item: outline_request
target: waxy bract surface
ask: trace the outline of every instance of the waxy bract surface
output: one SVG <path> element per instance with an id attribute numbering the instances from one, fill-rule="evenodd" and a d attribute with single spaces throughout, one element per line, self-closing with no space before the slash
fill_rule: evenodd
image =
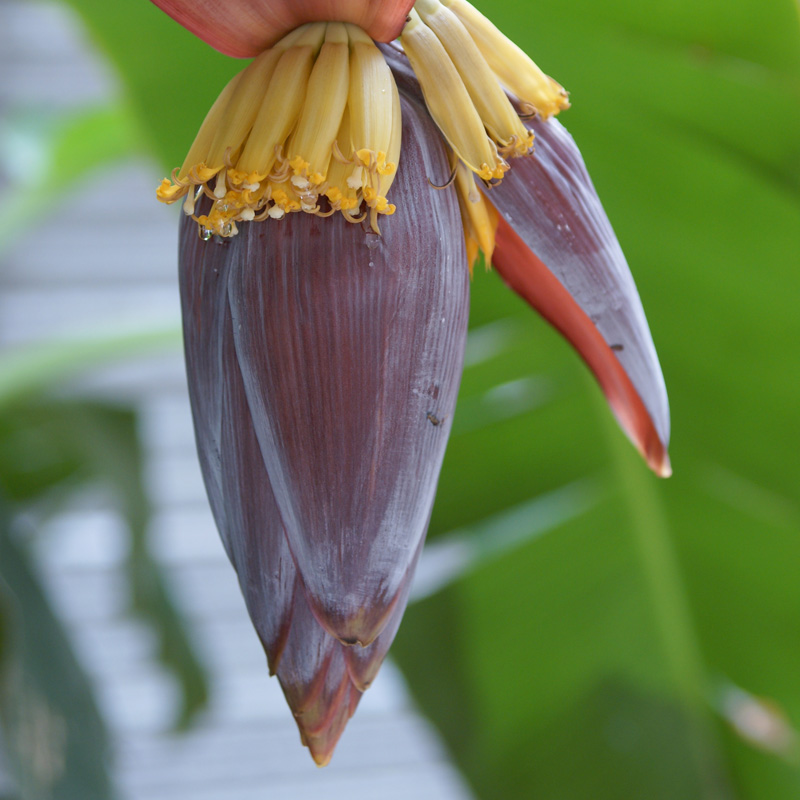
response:
<path id="1" fill-rule="evenodd" d="M 424 538 L 453 415 L 462 366 L 468 308 L 468 276 L 458 204 L 453 190 L 433 191 L 426 178 L 440 179 L 450 170 L 444 148 L 432 123 L 420 109 L 403 101 L 404 150 L 394 189 L 405 210 L 382 223 L 382 237 L 344 220 L 297 214 L 280 221 L 243 224 L 239 235 L 226 243 L 200 240 L 193 220 L 183 221 L 180 262 L 187 362 L 200 458 L 214 514 L 264 646 L 315 758 L 326 761 L 362 690 L 370 683 L 393 637 L 406 602 L 410 578 Z"/>

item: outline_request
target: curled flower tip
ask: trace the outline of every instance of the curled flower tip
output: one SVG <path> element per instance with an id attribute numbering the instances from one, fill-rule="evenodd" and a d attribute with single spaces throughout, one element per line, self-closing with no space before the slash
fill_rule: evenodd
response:
<path id="1" fill-rule="evenodd" d="M 524 51 L 505 36 L 497 27 L 466 0 L 441 0 L 462 22 L 499 81 L 505 88 L 517 97 L 530 114 L 546 119 L 569 107 L 568 93 L 554 80 L 545 74 Z"/>
<path id="2" fill-rule="evenodd" d="M 508 159 L 529 155 L 534 145 L 534 134 L 523 123 L 509 99 L 507 91 L 516 96 L 525 115 L 546 118 L 569 106 L 566 93 L 557 83 L 545 75 L 527 55 L 509 40 L 488 20 L 464 0 L 417 0 L 401 36 L 402 45 L 421 87 L 428 109 L 448 142 L 464 164 L 488 184 L 500 183 L 509 168 Z"/>
<path id="3" fill-rule="evenodd" d="M 570 342 L 594 373 L 620 426 L 654 472 L 661 477 L 669 477 L 671 470 L 666 444 L 655 425 L 662 421 L 654 417 L 632 379 L 595 324 L 553 273 L 529 248 L 505 220 L 501 218 L 498 230 L 494 266 L 507 284 L 527 301 Z M 658 384 L 652 386 L 643 383 L 645 376 L 638 371 L 633 374 L 649 401 L 658 389 Z"/>
<path id="4" fill-rule="evenodd" d="M 158 187 L 157 198 L 170 204 L 185 196 L 184 211 L 198 222 L 202 238 L 235 236 L 240 222 L 281 219 L 297 211 L 325 217 L 337 212 L 350 222 L 361 222 L 363 205 L 375 232 L 379 232 L 378 217 L 396 211 L 387 196 L 397 171 L 401 140 L 399 96 L 387 63 L 371 39 L 357 26 L 338 23 L 315 23 L 297 29 L 262 54 L 230 82 L 208 114 L 182 167 Z M 215 200 L 207 215 L 194 215 L 195 202 L 202 193 Z"/>

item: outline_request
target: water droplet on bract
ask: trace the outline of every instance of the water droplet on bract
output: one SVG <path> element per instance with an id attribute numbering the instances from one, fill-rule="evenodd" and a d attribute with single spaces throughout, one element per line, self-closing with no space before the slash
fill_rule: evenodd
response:
<path id="1" fill-rule="evenodd" d="M 368 249 L 373 250 L 377 248 L 380 243 L 381 236 L 373 231 L 368 231 L 365 235 L 365 243 Z"/>
<path id="2" fill-rule="evenodd" d="M 204 241 L 208 241 L 212 238 L 213 234 L 211 230 L 207 228 L 202 228 L 200 234 L 201 239 Z"/>
<path id="3" fill-rule="evenodd" d="M 370 268 L 374 268 L 374 263 L 373 261 L 369 261 L 369 266 Z"/>

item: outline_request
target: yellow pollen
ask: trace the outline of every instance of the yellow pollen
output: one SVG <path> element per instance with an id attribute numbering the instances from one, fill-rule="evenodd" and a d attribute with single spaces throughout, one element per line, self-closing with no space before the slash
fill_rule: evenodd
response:
<path id="1" fill-rule="evenodd" d="M 290 165 L 293 171 L 296 176 L 305 175 L 310 165 L 308 161 L 303 160 L 303 157 L 297 156 L 289 162 Z"/>
<path id="2" fill-rule="evenodd" d="M 164 178 L 157 189 L 157 199 L 165 203 L 173 203 L 185 195 L 188 189 L 188 185 L 174 184 L 168 179 Z"/>

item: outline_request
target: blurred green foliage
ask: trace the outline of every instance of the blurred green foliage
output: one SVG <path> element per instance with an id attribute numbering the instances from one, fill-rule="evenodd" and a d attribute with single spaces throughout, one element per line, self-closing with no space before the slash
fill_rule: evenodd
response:
<path id="1" fill-rule="evenodd" d="M 14 188 L 0 196 L 0 258 L 37 221 L 54 208 L 65 191 L 91 171 L 116 162 L 141 150 L 133 116 L 121 105 L 105 108 L 92 108 L 69 114 L 50 115 L 25 109 L 6 115 L 0 123 L 0 171 L 9 177 Z"/>
<path id="2" fill-rule="evenodd" d="M 68 800 L 90 797 L 99 799 L 113 796 L 107 767 L 109 744 L 104 724 L 93 699 L 91 684 L 76 659 L 60 623 L 52 611 L 49 600 L 42 590 L 38 576 L 24 549 L 10 532 L 11 519 L 4 502 L 0 507 L 0 596 L 3 644 L 0 653 L 0 714 L 4 736 L 6 761 L 10 764 L 20 798 L 56 798 Z"/>
<path id="3" fill-rule="evenodd" d="M 93 699 L 91 682 L 73 653 L 61 621 L 52 608 L 29 553 L 29 541 L 46 519 L 68 506 L 75 494 L 89 487 L 103 487 L 116 503 L 127 524 L 131 545 L 124 565 L 130 590 L 129 608 L 156 633 L 158 658 L 177 677 L 182 699 L 175 725 L 184 729 L 208 700 L 207 679 L 159 565 L 151 556 L 147 535 L 150 507 L 142 482 L 142 455 L 135 412 L 105 404 L 48 397 L 54 381 L 107 360 L 112 350 L 117 356 L 167 342 L 174 345 L 174 336 L 156 332 L 148 336 L 112 337 L 102 345 L 89 338 L 44 345 L 0 359 L 0 718 L 6 755 L 21 799 L 100 800 L 114 796 L 108 770 L 109 744 L 105 726 Z M 52 368 L 58 353 L 67 356 L 57 370 Z"/>
<path id="4" fill-rule="evenodd" d="M 471 323 L 490 345 L 467 371 L 431 528 L 431 541 L 452 541 L 453 531 L 485 531 L 543 496 L 563 498 L 544 531 L 525 515 L 513 517 L 521 528 L 500 547 L 475 546 L 469 568 L 409 609 L 393 651 L 421 707 L 437 725 L 478 795 L 485 798 L 701 799 L 792 800 L 800 795 L 800 772 L 793 725 L 800 724 L 800 518 L 796 420 L 800 400 L 798 278 L 800 243 L 800 21 L 796 0 L 680 0 L 654 5 L 632 0 L 561 0 L 557 4 L 483 0 L 477 4 L 571 92 L 573 108 L 561 117 L 579 144 L 636 276 L 664 368 L 673 408 L 672 479 L 661 483 L 647 474 L 614 425 L 575 354 L 492 275 L 475 274 Z M 118 69 L 148 142 L 168 169 L 179 164 L 207 108 L 239 64 L 212 51 L 143 0 L 71 0 Z M 591 511 L 579 514 L 564 487 L 592 485 Z"/>

